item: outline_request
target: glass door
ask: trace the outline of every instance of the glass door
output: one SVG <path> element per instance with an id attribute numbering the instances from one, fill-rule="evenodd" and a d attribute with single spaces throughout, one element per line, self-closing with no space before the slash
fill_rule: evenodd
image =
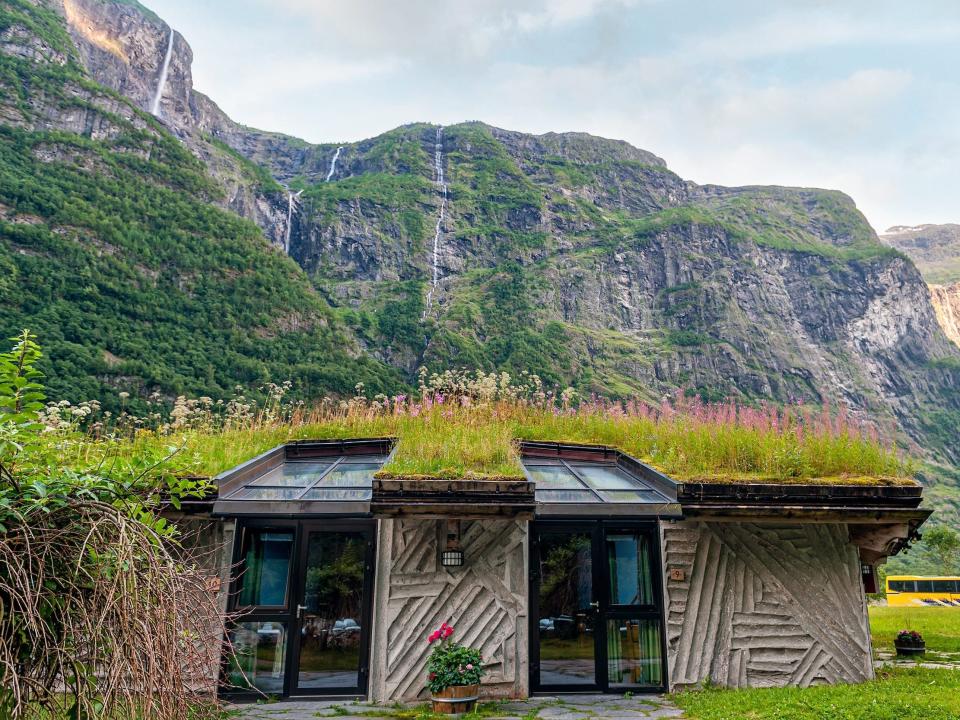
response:
<path id="1" fill-rule="evenodd" d="M 594 523 L 588 524 L 541 522 L 534 525 L 531 547 L 531 686 L 535 692 L 551 692 L 655 690 L 665 688 L 665 678 L 658 540 L 655 525 Z"/>
<path id="2" fill-rule="evenodd" d="M 239 617 L 231 626 L 228 638 L 230 646 L 224 669 L 228 694 L 259 693 L 270 695 L 365 695 L 367 686 L 374 543 L 374 523 L 367 521 L 324 521 L 322 528 L 310 522 L 247 520 L 238 529 L 234 560 L 238 570 L 232 588 L 232 609 Z"/>
<path id="3" fill-rule="evenodd" d="M 535 689 L 585 691 L 599 689 L 597 669 L 598 646 L 597 625 L 599 605 L 595 591 L 593 535 L 591 531 L 569 526 L 538 532 L 534 545 L 534 575 L 537 579 L 535 591 L 536 610 L 532 613 L 537 622 L 532 663 L 535 667 Z"/>
<path id="4" fill-rule="evenodd" d="M 369 597 L 371 588 L 373 536 L 370 529 L 307 529 L 304 533 L 300 581 L 295 615 L 299 631 L 295 659 L 296 674 L 292 694 L 364 694 L 366 689 L 367 643 L 369 635 Z"/>

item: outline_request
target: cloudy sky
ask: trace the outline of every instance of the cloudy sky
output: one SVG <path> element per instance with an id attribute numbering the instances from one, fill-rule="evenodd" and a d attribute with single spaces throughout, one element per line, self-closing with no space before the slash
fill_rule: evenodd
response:
<path id="1" fill-rule="evenodd" d="M 143 0 L 186 37 L 194 49 L 194 82 L 239 122 L 320 142 L 361 140 L 406 122 L 481 120 L 505 128 L 534 132 L 578 130 L 625 140 L 659 154 L 680 175 L 702 183 L 803 185 L 837 188 L 851 194 L 877 230 L 896 224 L 960 221 L 960 2 L 953 0 L 597 0 Z"/>

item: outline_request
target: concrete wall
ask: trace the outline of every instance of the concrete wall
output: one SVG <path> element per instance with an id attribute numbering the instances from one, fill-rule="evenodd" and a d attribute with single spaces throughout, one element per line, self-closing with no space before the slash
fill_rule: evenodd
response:
<path id="1" fill-rule="evenodd" d="M 456 628 L 454 639 L 482 650 L 487 671 L 482 692 L 485 697 L 514 697 L 528 694 L 528 648 L 527 615 L 528 601 L 527 522 L 511 520 L 462 521 L 461 546 L 466 556 L 463 568 L 441 567 L 438 554 L 445 545 L 445 523 L 435 520 L 380 520 L 378 529 L 377 570 L 373 625 L 370 695 L 376 701 L 407 700 L 425 696 L 426 660 L 430 649 L 425 638 L 444 621 Z"/>
<path id="2" fill-rule="evenodd" d="M 217 594 L 222 615 L 226 616 L 230 579 L 234 537 L 236 522 L 232 520 L 216 520 L 205 517 L 184 515 L 170 518 L 182 532 L 181 541 L 187 557 L 201 568 L 206 578 L 208 592 Z M 218 680 L 223 643 L 222 624 L 212 622 L 210 636 L 203 641 L 206 658 L 194 672 L 196 689 L 201 692 L 215 692 Z"/>
<path id="3" fill-rule="evenodd" d="M 849 544 L 847 527 L 842 524 L 768 525 L 687 521 L 662 525 L 667 621 L 668 662 L 672 689 L 709 681 L 731 687 L 799 685 L 862 681 L 873 677 L 869 626 L 856 546 Z M 670 570 L 683 570 L 684 580 L 670 579 Z"/>

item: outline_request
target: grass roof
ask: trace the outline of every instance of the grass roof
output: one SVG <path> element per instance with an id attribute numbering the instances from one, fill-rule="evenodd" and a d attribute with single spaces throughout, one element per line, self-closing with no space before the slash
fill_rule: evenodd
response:
<path id="1" fill-rule="evenodd" d="M 175 473 L 214 476 L 286 441 L 396 436 L 396 452 L 381 472 L 385 477 L 478 478 L 523 478 L 517 441 L 528 440 L 599 444 L 615 447 L 680 481 L 746 483 L 914 484 L 912 463 L 901 456 L 893 444 L 883 442 L 872 432 L 851 421 L 842 411 L 766 405 L 706 404 L 680 397 L 656 407 L 637 402 L 590 401 L 577 404 L 540 392 L 520 393 L 494 379 L 492 388 L 460 387 L 425 388 L 416 399 L 404 397 L 326 401 L 315 408 L 283 404 L 281 390 L 262 406 L 242 402 L 220 405 L 210 401 L 179 399 L 168 420 L 146 430 L 142 419 L 132 423 L 140 428 L 132 435 L 94 436 L 72 443 L 66 451 L 93 461 L 109 453 L 156 457 L 171 453 L 170 468 Z"/>

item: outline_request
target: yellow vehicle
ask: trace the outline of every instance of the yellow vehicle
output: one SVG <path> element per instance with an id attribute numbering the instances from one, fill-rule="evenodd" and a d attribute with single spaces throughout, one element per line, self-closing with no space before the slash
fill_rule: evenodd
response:
<path id="1" fill-rule="evenodd" d="M 886 589 L 888 606 L 954 606 L 960 608 L 960 576 L 921 576 L 895 575 L 886 577 Z"/>

